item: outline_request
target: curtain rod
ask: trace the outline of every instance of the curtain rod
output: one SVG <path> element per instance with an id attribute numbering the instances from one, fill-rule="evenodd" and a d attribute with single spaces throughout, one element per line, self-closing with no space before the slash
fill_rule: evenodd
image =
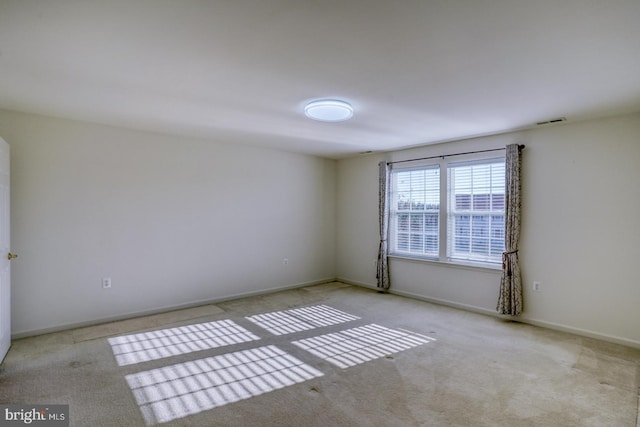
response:
<path id="1" fill-rule="evenodd" d="M 387 162 L 387 164 L 392 164 L 408 162 L 433 159 L 437 158 L 441 158 L 443 159 L 447 157 L 457 156 L 469 154 L 483 153 L 488 152 L 501 151 L 506 149 L 504 148 L 498 148 L 494 149 L 491 149 L 474 151 L 442 155 L 434 156 L 419 158 Z M 520 145 L 517 147 L 521 150 L 525 148 L 525 145 Z"/>

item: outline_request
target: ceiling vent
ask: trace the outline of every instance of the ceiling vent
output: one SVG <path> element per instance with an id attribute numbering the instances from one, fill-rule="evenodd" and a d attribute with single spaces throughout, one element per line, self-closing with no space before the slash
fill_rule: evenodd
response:
<path id="1" fill-rule="evenodd" d="M 556 123 L 563 122 L 567 120 L 566 117 L 559 117 L 561 118 L 557 118 L 545 121 L 535 123 L 537 124 L 535 125 L 544 125 Z"/>

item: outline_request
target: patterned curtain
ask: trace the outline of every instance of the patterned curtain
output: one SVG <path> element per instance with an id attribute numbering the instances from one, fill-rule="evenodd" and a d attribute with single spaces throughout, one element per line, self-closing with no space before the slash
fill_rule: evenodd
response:
<path id="1" fill-rule="evenodd" d="M 377 263 L 377 287 L 383 290 L 389 289 L 390 285 L 388 262 L 388 249 L 387 242 L 389 218 L 389 196 L 388 192 L 389 182 L 389 165 L 384 160 L 379 165 L 379 234 L 380 239 Z"/>
<path id="2" fill-rule="evenodd" d="M 516 316 L 521 314 L 523 305 L 521 275 L 518 258 L 518 245 L 520 234 L 521 200 L 521 150 L 524 146 L 516 144 L 506 146 L 506 162 L 505 177 L 506 183 L 505 206 L 505 252 L 503 252 L 502 275 L 497 310 L 499 314 Z"/>

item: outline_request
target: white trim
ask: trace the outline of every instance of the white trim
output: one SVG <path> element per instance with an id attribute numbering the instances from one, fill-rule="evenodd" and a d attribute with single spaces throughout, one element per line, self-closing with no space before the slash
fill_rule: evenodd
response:
<path id="1" fill-rule="evenodd" d="M 449 226 L 448 228 L 448 190 L 449 184 L 448 169 L 448 165 L 443 158 L 440 164 L 440 189 L 439 230 L 439 250 L 438 259 L 433 261 L 447 260 Z"/>
<path id="2" fill-rule="evenodd" d="M 322 279 L 296 284 L 237 294 L 215 299 L 205 300 L 140 312 L 89 321 L 66 324 L 44 329 L 25 331 L 11 335 L 13 339 L 17 339 L 49 333 L 62 331 L 104 323 L 161 313 L 174 310 L 197 307 L 203 305 L 219 303 L 236 299 L 266 294 L 281 291 L 334 282 L 339 282 L 372 290 L 378 290 L 377 285 L 359 281 L 339 277 Z M 526 316 L 514 317 L 503 316 L 492 310 L 481 307 L 421 295 L 410 292 L 396 290 L 392 288 L 386 291 L 391 294 L 423 301 L 435 304 L 486 315 L 500 319 L 506 319 L 525 324 L 600 340 L 633 348 L 640 349 L 640 342 L 626 338 L 610 335 L 550 322 L 528 318 Z M 483 267 L 474 267 L 436 262 L 437 265 L 458 268 L 466 268 L 488 272 L 494 271 Z M 425 261 L 409 258 L 405 260 L 421 262 Z"/>
<path id="3" fill-rule="evenodd" d="M 379 290 L 379 289 L 375 284 L 371 284 L 359 281 L 343 278 L 338 277 L 334 280 L 348 285 L 352 285 L 366 288 L 374 290 Z"/>
<path id="4" fill-rule="evenodd" d="M 17 339 L 50 333 L 63 331 L 117 321 L 124 320 L 167 312 L 177 310 L 192 308 L 205 305 L 220 303 L 232 300 L 249 297 L 262 295 L 282 291 L 316 285 L 337 281 L 336 277 L 328 278 L 271 288 L 235 294 L 217 298 L 196 301 L 136 312 L 84 321 L 57 325 L 52 327 L 23 331 L 12 334 L 12 339 Z"/>
<path id="5" fill-rule="evenodd" d="M 611 343 L 633 348 L 640 349 L 640 341 L 638 341 L 616 336 L 560 324 L 528 318 L 525 316 L 518 317 L 504 316 L 497 313 L 496 311 L 481 307 L 435 298 L 428 297 L 410 292 L 394 290 L 393 287 L 386 292 L 391 294 L 406 297 L 453 308 L 485 315 L 499 319 L 504 319 L 543 328 L 567 333 L 583 337 L 591 338 Z M 336 280 L 344 283 L 374 289 L 378 289 L 374 286 L 361 282 L 348 280 L 348 279 L 337 278 Z"/>
<path id="6" fill-rule="evenodd" d="M 467 304 L 458 303 L 453 301 L 435 298 L 428 297 L 410 292 L 394 290 L 389 289 L 389 293 L 401 296 L 424 301 L 435 304 L 477 313 L 491 316 L 492 317 L 502 317 L 497 312 L 485 308 Z"/>
<path id="7" fill-rule="evenodd" d="M 576 335 L 600 340 L 633 348 L 640 349 L 640 341 L 633 340 L 613 335 L 600 333 L 570 326 L 563 325 L 557 323 L 538 320 L 525 317 L 513 319 L 513 320 L 535 326 L 559 331 L 569 333 Z"/>
<path id="8" fill-rule="evenodd" d="M 451 301 L 421 296 L 410 292 L 391 290 L 390 288 L 389 293 L 401 296 L 408 297 L 454 308 L 478 313 L 501 319 L 505 319 L 516 322 L 572 334 L 575 335 L 606 341 L 612 343 L 640 349 L 640 342 L 612 335 L 600 333 L 579 328 L 564 325 L 556 323 L 537 320 L 525 317 L 515 317 L 499 315 L 496 311 L 471 305 L 463 304 Z"/>
<path id="9" fill-rule="evenodd" d="M 413 257 L 409 257 L 400 255 L 388 255 L 389 258 L 412 262 L 426 263 L 450 268 L 466 269 L 467 270 L 497 273 L 501 273 L 501 264 L 497 264 L 481 263 L 476 264 L 471 262 L 446 261 L 442 261 L 434 259 Z"/>

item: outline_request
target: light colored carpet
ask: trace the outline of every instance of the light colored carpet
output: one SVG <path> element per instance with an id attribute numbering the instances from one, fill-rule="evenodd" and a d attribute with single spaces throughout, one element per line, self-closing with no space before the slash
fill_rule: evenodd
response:
<path id="1" fill-rule="evenodd" d="M 111 342 L 131 345 L 131 351 L 157 351 L 160 343 L 181 348 L 180 352 L 167 351 L 141 362 L 118 367 L 112 346 L 105 337 L 76 342 L 73 330 L 15 341 L 0 369 L 0 403 L 70 404 L 71 426 L 285 426 L 558 426 L 639 427 L 638 414 L 640 375 L 640 350 L 449 308 L 342 284 L 299 289 L 216 304 L 223 312 L 150 327 Z M 304 328 L 291 328 L 276 336 L 246 317 L 283 312 L 306 322 Z M 188 340 L 180 340 L 181 333 L 202 323 L 228 321 L 260 338 L 248 342 L 230 341 L 222 328 L 207 336 L 207 329 L 195 330 Z M 297 308 L 329 307 L 352 316 L 346 322 L 325 325 Z M 198 341 L 214 340 L 216 345 L 197 347 Z"/>

